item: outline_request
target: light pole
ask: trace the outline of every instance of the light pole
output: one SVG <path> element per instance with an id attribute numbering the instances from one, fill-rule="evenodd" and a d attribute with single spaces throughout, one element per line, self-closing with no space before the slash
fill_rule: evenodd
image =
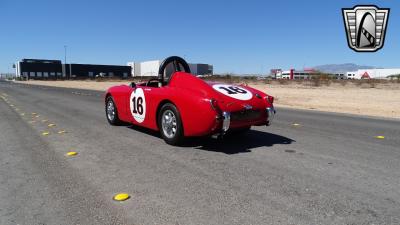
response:
<path id="1" fill-rule="evenodd" d="M 65 79 L 66 77 L 66 71 L 67 57 L 67 45 L 64 45 L 64 54 L 65 52 L 64 57 L 64 65 L 62 69 L 63 69 L 63 75 Z"/>
<path id="2" fill-rule="evenodd" d="M 67 45 L 64 45 L 65 54 L 64 57 L 64 62 L 66 65 L 67 61 Z"/>
<path id="3" fill-rule="evenodd" d="M 64 45 L 65 55 L 65 59 L 64 57 L 65 63 L 65 67 L 67 63 L 67 45 Z M 69 79 L 71 79 L 72 75 L 72 67 L 70 62 L 69 67 Z M 66 67 L 65 69 L 65 77 L 66 75 Z"/>

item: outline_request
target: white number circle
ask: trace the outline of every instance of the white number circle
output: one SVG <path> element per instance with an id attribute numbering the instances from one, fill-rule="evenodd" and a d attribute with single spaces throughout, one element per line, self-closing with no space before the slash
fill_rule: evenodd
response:
<path id="1" fill-rule="evenodd" d="M 138 88 L 132 92 L 130 98 L 130 110 L 133 117 L 138 123 L 142 123 L 144 121 L 146 113 L 146 103 L 144 94 L 143 89 L 139 88 Z"/>
<path id="2" fill-rule="evenodd" d="M 248 90 L 242 87 L 233 85 L 223 84 L 216 84 L 212 86 L 215 90 L 223 94 L 236 99 L 241 100 L 248 100 L 252 98 L 253 97 L 252 93 Z"/>

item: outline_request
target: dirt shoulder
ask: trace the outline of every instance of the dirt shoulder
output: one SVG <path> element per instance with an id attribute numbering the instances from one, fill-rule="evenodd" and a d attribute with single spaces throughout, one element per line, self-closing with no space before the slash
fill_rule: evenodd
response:
<path id="1" fill-rule="evenodd" d="M 255 88 L 263 91 L 275 97 L 275 106 L 303 109 L 315 110 L 331 112 L 347 113 L 359 115 L 375 116 L 400 119 L 400 83 L 387 83 L 372 85 L 365 84 L 359 85 L 350 82 L 342 83 L 333 83 L 328 86 L 324 85 L 317 87 L 307 83 L 290 82 L 289 84 L 282 84 L 275 82 L 269 84 L 265 84 L 261 82 L 248 84 Z M 103 82 L 89 81 L 14 81 L 26 84 L 85 89 L 104 91 L 111 86 L 130 83 L 128 81 L 107 81 Z"/>
<path id="2" fill-rule="evenodd" d="M 346 113 L 354 114 L 358 115 L 375 116 L 400 119 L 400 89 L 391 87 L 370 88 L 366 87 L 345 86 L 345 87 L 335 85 L 319 87 L 289 86 L 269 85 L 252 85 L 258 89 L 263 90 L 277 98 L 275 105 L 293 108 L 315 110 L 331 112 Z"/>
<path id="3" fill-rule="evenodd" d="M 35 85 L 51 86 L 55 87 L 74 88 L 92 90 L 104 91 L 113 86 L 125 84 L 129 84 L 129 81 L 112 81 L 98 82 L 89 80 L 77 81 L 47 81 L 31 80 L 29 81 L 15 81 L 13 82 L 19 83 Z"/>

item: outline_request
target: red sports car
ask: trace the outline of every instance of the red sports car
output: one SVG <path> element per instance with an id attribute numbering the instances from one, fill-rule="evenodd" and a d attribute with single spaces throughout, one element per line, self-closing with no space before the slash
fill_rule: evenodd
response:
<path id="1" fill-rule="evenodd" d="M 167 144 L 177 145 L 186 137 L 192 136 L 223 135 L 228 132 L 243 131 L 249 130 L 251 126 L 270 125 L 275 113 L 273 102 L 274 98 L 262 92 L 247 86 L 228 84 L 217 82 L 207 82 L 191 74 L 189 66 L 185 60 L 175 55 L 164 60 L 160 66 L 157 79 L 151 79 L 145 83 L 115 86 L 108 89 L 105 95 L 105 109 L 108 122 L 113 125 L 125 122 L 159 131 Z"/>

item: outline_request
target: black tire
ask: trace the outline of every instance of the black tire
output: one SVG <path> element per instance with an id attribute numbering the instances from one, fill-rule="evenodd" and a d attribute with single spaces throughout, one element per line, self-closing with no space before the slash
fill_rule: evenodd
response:
<path id="1" fill-rule="evenodd" d="M 174 105 L 170 103 L 166 103 L 161 107 L 159 112 L 158 115 L 158 123 L 160 131 L 160 133 L 162 137 L 166 143 L 172 145 L 176 145 L 180 144 L 183 140 L 184 138 L 183 127 L 181 117 L 179 112 L 175 106 L 176 105 Z M 175 125 L 173 125 L 173 121 L 175 121 Z M 171 118 L 171 121 L 169 121 L 169 118 Z M 175 127 L 175 132 L 173 132 L 173 131 Z M 163 124 L 163 120 L 164 118 L 164 122 Z"/>
<path id="2" fill-rule="evenodd" d="M 112 96 L 108 96 L 106 100 L 105 107 L 106 116 L 107 120 L 110 124 L 116 126 L 114 125 L 119 125 L 121 124 L 121 120 L 119 119 L 118 114 L 117 108 L 113 99 Z M 107 107 L 111 107 L 110 104 L 112 105 L 112 109 L 108 110 L 109 108 Z M 112 112 L 113 110 L 113 114 Z"/>

